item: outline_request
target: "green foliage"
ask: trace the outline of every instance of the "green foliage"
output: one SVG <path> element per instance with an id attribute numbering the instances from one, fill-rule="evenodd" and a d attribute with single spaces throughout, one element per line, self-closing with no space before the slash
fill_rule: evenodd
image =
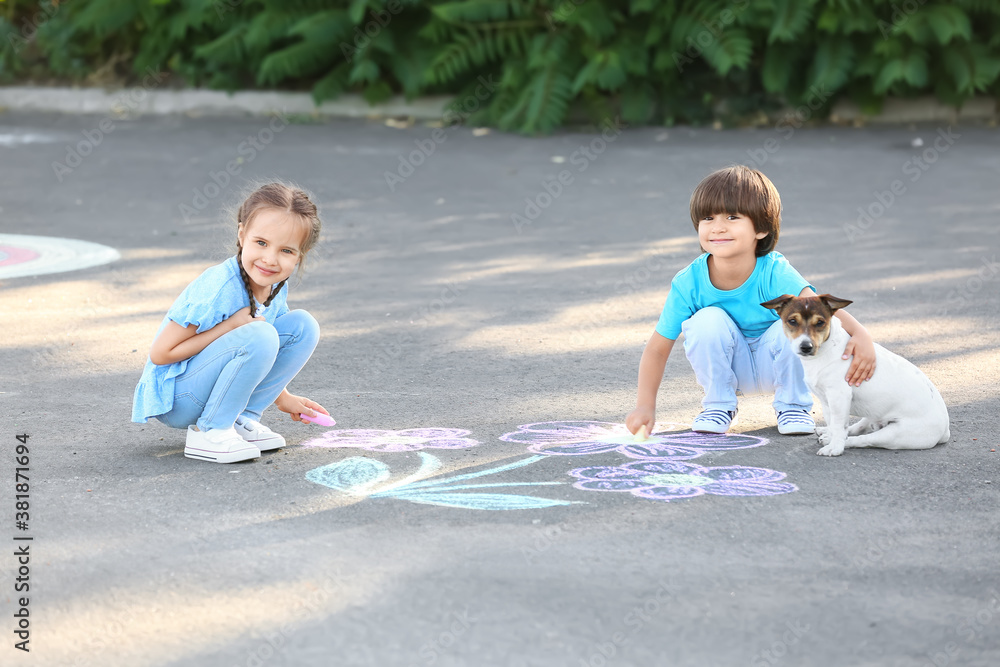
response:
<path id="1" fill-rule="evenodd" d="M 993 0 L 925 0 L 916 4 L 887 0 L 85 0 L 7 0 L 0 3 L 0 81 L 127 82 L 141 78 L 149 68 L 173 73 L 175 82 L 224 89 L 264 87 L 311 91 L 317 103 L 354 91 L 374 103 L 394 95 L 454 94 L 477 103 L 449 117 L 526 133 L 547 133 L 585 112 L 596 122 L 619 114 L 627 124 L 706 122 L 723 113 L 737 121 L 759 110 L 806 103 L 828 106 L 839 97 L 850 97 L 867 109 L 876 109 L 885 97 L 931 94 L 956 106 L 976 94 L 1000 96 L 1000 3 Z"/>

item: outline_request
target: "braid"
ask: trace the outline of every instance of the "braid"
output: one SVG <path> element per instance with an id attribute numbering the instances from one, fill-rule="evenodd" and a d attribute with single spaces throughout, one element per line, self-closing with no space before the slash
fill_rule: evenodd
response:
<path id="1" fill-rule="evenodd" d="M 256 313 L 255 298 L 250 283 L 250 279 L 242 264 L 242 246 L 238 243 L 237 245 L 238 249 L 237 262 L 242 279 L 249 298 L 250 317 L 252 318 L 256 317 Z"/>
<path id="2" fill-rule="evenodd" d="M 266 301 L 263 304 L 265 307 L 270 305 L 273 299 L 279 294 L 281 290 L 284 286 L 287 281 L 287 278 L 276 285 L 272 290 Z"/>

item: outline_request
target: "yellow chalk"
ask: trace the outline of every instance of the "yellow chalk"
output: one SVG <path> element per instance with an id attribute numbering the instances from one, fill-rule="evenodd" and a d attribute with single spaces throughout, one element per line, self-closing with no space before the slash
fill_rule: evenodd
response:
<path id="1" fill-rule="evenodd" d="M 643 423 L 635 435 L 635 440 L 638 442 L 645 442 L 648 438 L 647 432 L 647 428 Z"/>

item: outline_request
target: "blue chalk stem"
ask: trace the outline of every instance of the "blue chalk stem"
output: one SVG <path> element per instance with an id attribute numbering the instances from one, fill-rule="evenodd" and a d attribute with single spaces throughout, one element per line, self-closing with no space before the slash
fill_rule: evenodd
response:
<path id="1" fill-rule="evenodd" d="M 479 484 L 455 484 L 468 480 L 527 466 L 546 457 L 537 455 L 495 468 L 436 480 L 425 480 L 442 467 L 438 457 L 420 451 L 421 465 L 416 473 L 371 493 L 367 491 L 374 485 L 389 478 L 389 468 L 381 462 L 362 457 L 353 457 L 309 471 L 305 477 L 311 481 L 353 495 L 372 497 L 391 497 L 416 503 L 469 509 L 498 510 L 531 509 L 580 503 L 528 496 L 492 493 L 455 493 L 460 490 L 499 487 L 560 485 L 564 482 L 518 482 Z"/>

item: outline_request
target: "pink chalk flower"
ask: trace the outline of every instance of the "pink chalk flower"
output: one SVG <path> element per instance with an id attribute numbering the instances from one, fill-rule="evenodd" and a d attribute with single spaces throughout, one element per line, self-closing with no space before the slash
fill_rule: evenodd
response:
<path id="1" fill-rule="evenodd" d="M 530 424 L 519 426 L 517 431 L 504 434 L 500 437 L 501 441 L 527 444 L 527 451 L 548 456 L 559 455 L 575 456 L 616 452 L 634 459 L 688 460 L 696 458 L 707 452 L 757 447 L 768 443 L 766 439 L 752 436 L 736 434 L 708 434 L 691 432 L 686 425 L 670 423 L 658 423 L 653 433 L 645 441 L 638 441 L 622 424 L 596 421 L 555 421 Z"/>
<path id="2" fill-rule="evenodd" d="M 415 428 L 400 430 L 351 429 L 331 430 L 316 438 L 304 442 L 302 446 L 313 447 L 340 448 L 355 448 L 380 452 L 407 452 L 428 449 L 464 449 L 476 446 L 481 442 L 467 437 L 471 431 L 452 428 Z"/>

